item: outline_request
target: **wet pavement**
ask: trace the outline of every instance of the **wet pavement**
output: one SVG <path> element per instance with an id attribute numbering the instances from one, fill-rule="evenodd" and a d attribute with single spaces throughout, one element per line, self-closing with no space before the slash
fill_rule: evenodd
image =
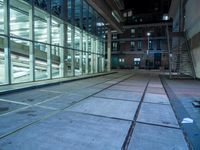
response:
<path id="1" fill-rule="evenodd" d="M 74 150 L 118 150 L 122 149 L 135 150 L 147 150 L 151 149 L 168 150 L 188 150 L 189 148 L 181 128 L 180 127 L 173 110 L 167 95 L 157 72 L 146 73 L 145 71 L 138 72 L 130 71 L 119 71 L 118 73 L 91 78 L 55 85 L 2 95 L 0 97 L 0 150 Z"/>

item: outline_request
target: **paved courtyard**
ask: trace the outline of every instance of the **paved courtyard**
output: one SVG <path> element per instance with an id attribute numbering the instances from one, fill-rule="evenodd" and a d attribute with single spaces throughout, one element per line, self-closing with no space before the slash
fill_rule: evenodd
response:
<path id="1" fill-rule="evenodd" d="M 0 150 L 118 150 L 122 149 L 135 150 L 186 150 L 190 149 L 180 126 L 164 88 L 159 77 L 159 73 L 150 73 L 142 72 L 136 73 L 132 71 L 119 71 L 118 73 L 75 81 L 29 90 L 2 95 L 0 97 Z"/>

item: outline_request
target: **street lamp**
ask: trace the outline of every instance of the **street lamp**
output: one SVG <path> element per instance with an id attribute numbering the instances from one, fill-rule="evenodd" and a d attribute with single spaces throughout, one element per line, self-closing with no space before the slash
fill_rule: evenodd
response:
<path id="1" fill-rule="evenodd" d="M 149 46 L 150 42 L 149 39 L 151 35 L 151 33 L 149 32 L 147 32 L 148 43 L 147 54 L 147 66 L 149 70 L 149 62 L 148 58 L 150 45 Z"/>
<path id="2" fill-rule="evenodd" d="M 147 55 L 149 54 L 149 40 L 151 33 L 149 32 L 147 32 L 148 44 Z"/>

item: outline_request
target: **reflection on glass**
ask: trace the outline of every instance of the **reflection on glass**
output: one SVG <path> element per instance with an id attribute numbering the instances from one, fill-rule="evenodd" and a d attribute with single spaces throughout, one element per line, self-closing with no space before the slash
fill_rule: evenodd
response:
<path id="1" fill-rule="evenodd" d="M 10 32 L 11 36 L 15 36 L 17 37 L 29 39 L 29 31 L 30 33 L 29 25 L 30 27 L 29 18 L 29 14 L 28 16 L 29 11 L 29 7 L 24 3 L 16 1 L 15 1 L 11 3 L 10 14 Z M 20 4 L 23 9 L 23 10 L 18 9 L 20 8 L 15 8 L 16 3 L 17 4 Z"/>
<path id="2" fill-rule="evenodd" d="M 82 65 L 82 70 L 83 74 L 86 74 L 87 72 L 86 68 L 87 69 L 86 67 L 88 64 L 87 60 L 88 61 L 87 44 L 87 35 L 84 31 L 83 33 L 83 50 Z"/>
<path id="3" fill-rule="evenodd" d="M 11 67 L 12 83 L 15 83 L 26 82 L 30 81 L 30 67 L 29 50 L 30 42 L 28 41 L 21 40 L 13 38 L 11 40 Z"/>
<path id="4" fill-rule="evenodd" d="M 61 13 L 61 4 L 62 4 L 60 0 L 51 0 L 51 10 L 53 15 L 60 17 Z"/>
<path id="5" fill-rule="evenodd" d="M 68 17 L 66 18 L 68 18 L 68 22 L 70 22 L 71 24 L 72 20 L 72 9 L 73 11 L 72 6 L 72 0 L 67 0 L 68 11 L 67 12 Z"/>
<path id="6" fill-rule="evenodd" d="M 67 56 L 66 60 L 67 58 L 67 72 L 68 70 L 67 75 L 69 76 L 73 76 L 74 74 L 73 65 L 74 51 L 72 50 L 68 50 Z"/>
<path id="7" fill-rule="evenodd" d="M 55 46 L 52 46 L 52 78 L 57 78 L 61 77 L 61 72 L 60 74 L 61 69 L 60 71 L 61 67 L 61 55 L 63 52 L 63 48 Z"/>
<path id="8" fill-rule="evenodd" d="M 91 73 L 103 70 L 100 65 L 97 67 L 97 63 L 103 65 L 104 66 L 103 60 L 104 62 L 105 45 L 104 41 L 106 28 L 104 19 L 91 7 L 88 4 L 85 0 L 14 0 L 10 0 L 10 6 L 5 8 L 4 3 L 8 0 L 0 0 L 0 70 L 0 84 L 7 84 L 8 80 L 7 80 L 11 75 L 12 83 L 26 82 L 31 81 L 35 78 L 35 80 L 43 80 L 53 78 L 59 78 L 65 75 L 71 76 Z M 10 18 L 9 16 L 10 34 L 9 40 L 10 44 L 10 47 L 5 46 L 9 42 L 5 41 L 4 34 L 7 34 L 4 28 L 7 23 L 4 22 L 7 18 L 5 9 L 9 8 Z M 7 60 L 11 61 L 11 66 L 10 70 L 12 74 L 8 75 L 6 74 L 8 69 L 6 68 Z M 7 54 L 7 49 L 11 49 L 11 60 L 9 58 Z M 65 14 L 68 14 L 68 21 L 65 20 Z M 30 70 L 35 67 L 35 74 L 30 74 L 34 70 Z M 34 24 L 32 30 L 32 23 Z M 31 33 L 33 29 L 34 34 Z M 34 7 L 31 6 L 32 3 Z"/>
<path id="9" fill-rule="evenodd" d="M 82 68 L 81 63 L 82 65 L 81 60 L 82 62 L 81 57 L 81 51 L 75 51 L 75 76 L 78 76 L 82 74 Z"/>
<path id="10" fill-rule="evenodd" d="M 34 2 L 35 6 L 36 6 L 44 10 L 47 10 L 48 8 L 47 3 L 48 5 L 47 0 L 34 0 Z"/>
<path id="11" fill-rule="evenodd" d="M 88 73 L 92 73 L 92 62 L 91 57 L 92 59 L 92 55 L 93 54 L 89 53 L 88 58 Z"/>
<path id="12" fill-rule="evenodd" d="M 5 65 L 5 56 L 4 52 L 5 44 L 3 43 L 7 43 L 4 41 L 8 39 L 4 38 L 6 37 L 0 36 L 0 85 L 5 83 L 6 82 L 5 79 L 6 81 L 5 76 L 5 70 L 6 72 L 5 68 L 6 70 Z"/>
<path id="13" fill-rule="evenodd" d="M 35 28 L 34 27 L 35 40 L 39 42 L 47 43 L 48 42 L 47 37 L 48 39 L 47 27 L 48 29 L 47 22 L 48 18 L 49 20 L 49 16 L 45 15 L 45 13 L 44 13 L 40 10 L 37 8 L 35 8 L 34 24 Z"/>
<path id="14" fill-rule="evenodd" d="M 74 46 L 75 49 L 80 50 L 80 43 L 81 37 L 80 39 L 81 34 L 79 29 L 75 28 L 75 33 Z"/>
<path id="15" fill-rule="evenodd" d="M 84 1 L 83 2 L 83 20 L 82 18 L 83 22 L 82 21 L 83 25 L 83 30 L 84 30 L 88 31 L 88 12 L 89 14 L 88 8 L 89 8 L 88 4 Z"/>
<path id="16" fill-rule="evenodd" d="M 71 26 L 68 25 L 67 34 L 67 39 L 68 37 L 67 42 L 67 47 L 72 48 L 72 30 Z"/>
<path id="17" fill-rule="evenodd" d="M 51 31 L 51 36 L 52 44 L 55 45 L 60 45 L 61 39 L 60 32 L 61 34 L 60 29 L 60 22 L 59 24 L 60 20 L 59 19 L 53 18 L 52 17 L 52 21 L 51 26 L 52 24 Z"/>
<path id="18" fill-rule="evenodd" d="M 93 19 L 94 21 L 93 14 L 93 10 L 90 6 L 89 8 L 89 12 L 88 21 L 88 32 L 93 32 L 93 25 L 94 27 Z"/>
<path id="19" fill-rule="evenodd" d="M 1 15 L 0 20 L 0 34 L 4 34 L 4 2 L 2 1 L 0 1 L 0 17 Z"/>
<path id="20" fill-rule="evenodd" d="M 80 25 L 81 17 L 80 19 L 81 15 L 80 16 L 81 13 L 81 6 L 80 8 L 81 4 L 81 0 L 74 0 L 75 2 L 75 26 L 80 27 Z"/>
<path id="21" fill-rule="evenodd" d="M 48 69 L 47 66 L 48 68 L 47 63 L 47 53 L 48 49 L 47 45 L 40 43 L 35 43 L 35 79 L 38 80 L 43 80 L 48 78 L 47 69 Z"/>

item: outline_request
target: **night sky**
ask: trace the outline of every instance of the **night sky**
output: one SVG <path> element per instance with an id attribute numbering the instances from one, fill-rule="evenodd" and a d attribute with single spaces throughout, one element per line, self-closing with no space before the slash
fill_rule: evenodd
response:
<path id="1" fill-rule="evenodd" d="M 161 0 L 124 0 L 125 5 L 125 9 L 131 9 L 133 8 L 135 14 L 140 13 L 149 13 L 162 11 L 163 12 L 168 12 L 169 6 L 165 6 L 164 9 L 162 9 L 161 4 Z M 170 1 L 172 0 L 168 0 Z"/>

